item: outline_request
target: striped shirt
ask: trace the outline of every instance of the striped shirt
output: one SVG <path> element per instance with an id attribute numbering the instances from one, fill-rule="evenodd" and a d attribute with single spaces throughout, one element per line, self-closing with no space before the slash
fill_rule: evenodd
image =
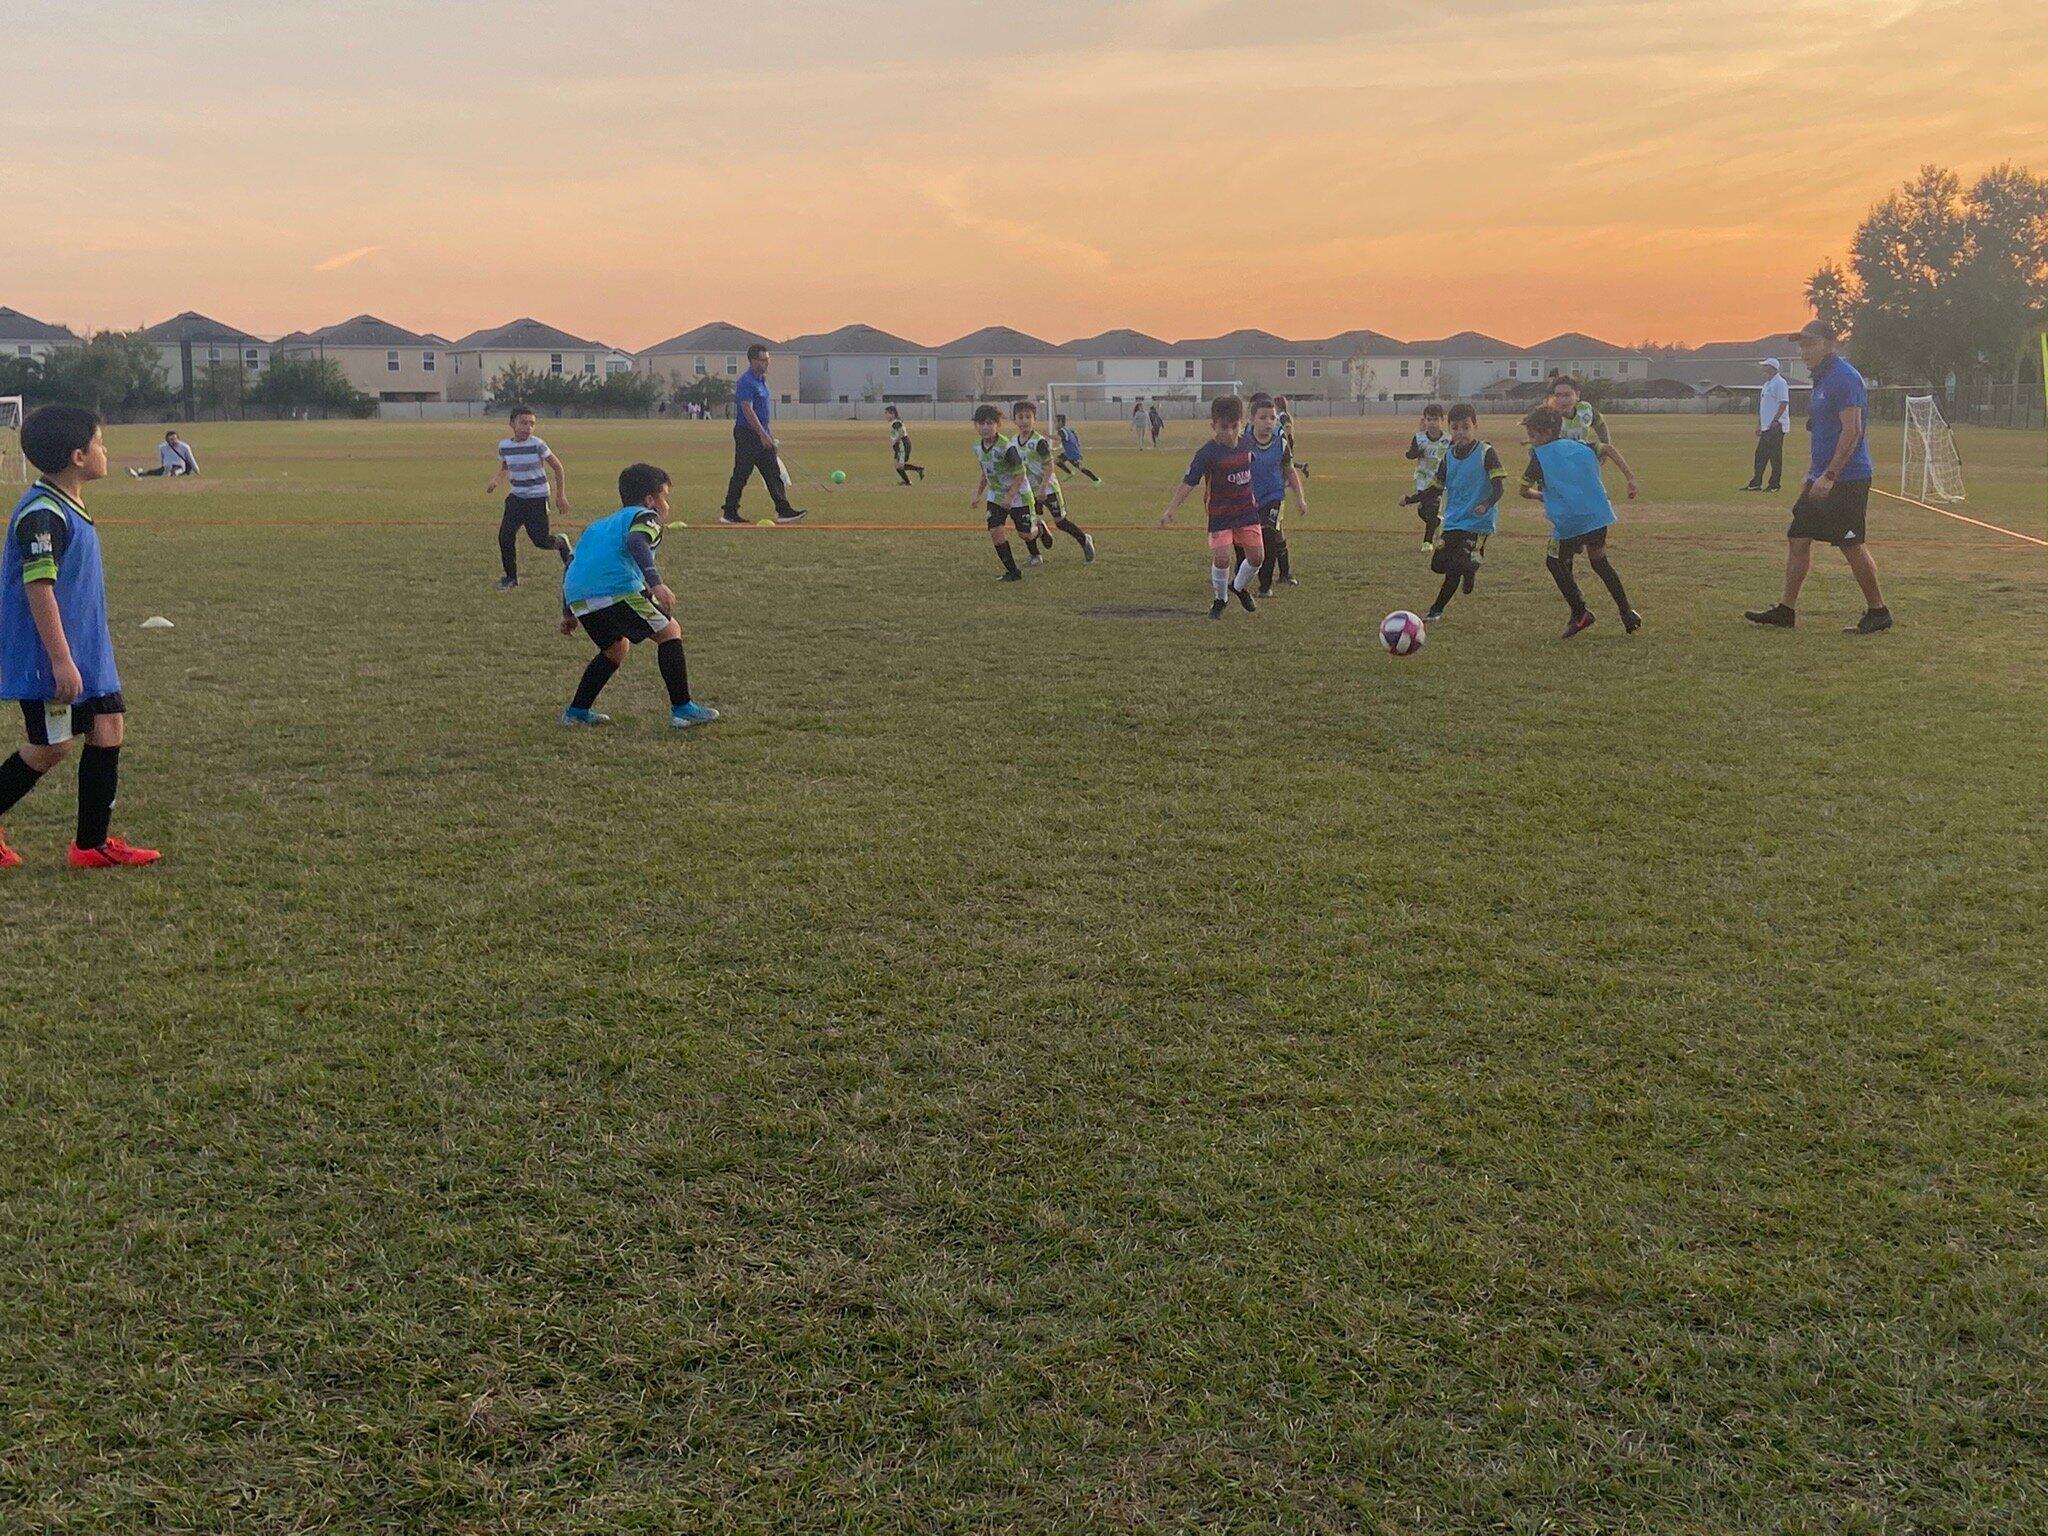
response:
<path id="1" fill-rule="evenodd" d="M 510 494 L 524 498 L 547 499 L 551 493 L 545 462 L 551 452 L 544 441 L 535 434 L 522 441 L 511 438 L 502 439 L 497 450 L 502 463 L 509 476 Z"/>

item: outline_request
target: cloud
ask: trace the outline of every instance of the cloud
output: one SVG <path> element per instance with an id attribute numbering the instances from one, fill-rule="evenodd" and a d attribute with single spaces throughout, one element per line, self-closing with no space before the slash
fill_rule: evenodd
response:
<path id="1" fill-rule="evenodd" d="M 311 270 L 317 273 L 327 273 L 352 265 L 383 249 L 381 245 L 370 245 L 357 248 L 332 255 L 314 264 Z"/>

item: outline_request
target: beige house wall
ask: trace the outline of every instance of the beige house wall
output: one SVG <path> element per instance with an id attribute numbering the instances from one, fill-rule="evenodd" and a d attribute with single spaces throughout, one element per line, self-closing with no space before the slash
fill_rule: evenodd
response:
<path id="1" fill-rule="evenodd" d="M 323 356 L 339 364 L 344 375 L 354 387 L 375 397 L 393 394 L 424 396 L 435 401 L 445 399 L 449 381 L 447 353 L 438 347 L 409 344 L 396 348 L 323 345 L 315 341 L 272 348 L 272 357 Z M 433 353 L 435 367 L 430 371 L 424 366 L 423 353 Z M 396 350 L 398 367 L 393 372 L 386 354 Z"/>
<path id="2" fill-rule="evenodd" d="M 637 371 L 649 374 L 666 384 L 677 381 L 687 384 L 698 376 L 697 361 L 702 357 L 705 374 L 721 376 L 734 385 L 747 366 L 744 349 L 737 351 L 695 351 L 651 352 L 639 354 L 634 361 Z M 767 378 L 772 400 L 794 403 L 798 393 L 798 361 L 795 355 L 770 350 Z"/>

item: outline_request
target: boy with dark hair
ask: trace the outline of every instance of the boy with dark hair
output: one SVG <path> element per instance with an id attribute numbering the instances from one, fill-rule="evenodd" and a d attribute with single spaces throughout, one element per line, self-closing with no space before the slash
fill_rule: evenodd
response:
<path id="1" fill-rule="evenodd" d="M 980 475 L 972 506 L 984 509 L 987 529 L 1003 568 L 999 580 L 1018 581 L 1023 578 L 1008 542 L 1007 525 L 1014 522 L 1025 541 L 1031 564 L 1038 564 L 1037 533 L 1031 510 L 1030 477 L 1021 451 L 1012 439 L 1000 433 L 1001 411 L 993 405 L 984 404 L 976 408 L 972 418 L 978 434 L 976 452 Z"/>
<path id="2" fill-rule="evenodd" d="M 131 468 L 127 471 L 132 478 L 140 478 L 197 476 L 198 468 L 195 455 L 176 430 L 167 430 L 159 450 L 159 462 L 156 468 L 146 470 Z"/>
<path id="3" fill-rule="evenodd" d="M 1264 557 L 1259 510 L 1253 489 L 1252 452 L 1244 443 L 1244 402 L 1235 396 L 1224 396 L 1212 401 L 1210 410 L 1211 436 L 1197 451 L 1160 519 L 1160 527 L 1172 527 L 1178 509 L 1198 485 L 1204 488 L 1212 566 L 1211 575 L 1214 595 L 1209 618 L 1221 619 L 1233 591 L 1246 611 L 1256 612 L 1257 605 L 1250 588 Z"/>
<path id="4" fill-rule="evenodd" d="M 0 558 L 0 697 L 20 702 L 27 742 L 0 765 L 0 813 L 5 813 L 68 753 L 78 734 L 87 738 L 79 766 L 76 832 L 67 857 L 72 868 L 92 869 L 151 864 L 161 857 L 156 850 L 131 846 L 107 831 L 117 792 L 119 756 L 125 735 L 125 709 L 109 627 L 98 533 L 83 504 L 83 487 L 109 472 L 101 422 L 95 412 L 73 405 L 49 405 L 30 413 L 20 429 L 21 452 L 42 476 L 19 500 L 10 517 Z M 21 863 L 0 834 L 0 869 Z"/>
<path id="5" fill-rule="evenodd" d="M 1292 442 L 1279 428 L 1277 406 L 1273 398 L 1260 392 L 1251 398 L 1251 421 L 1242 441 L 1252 455 L 1252 488 L 1259 513 L 1264 554 L 1258 572 L 1258 596 L 1267 598 L 1272 592 L 1276 570 L 1284 585 L 1300 585 L 1292 575 L 1289 548 L 1281 527 L 1284 499 L 1291 489 L 1299 512 L 1307 516 L 1305 490 L 1298 467 L 1292 460 Z"/>
<path id="6" fill-rule="evenodd" d="M 904 486 L 910 486 L 910 473 L 915 472 L 921 482 L 925 475 L 925 469 L 911 461 L 912 446 L 911 440 L 897 408 L 893 405 L 885 408 L 885 416 L 889 424 L 894 471 Z"/>
<path id="7" fill-rule="evenodd" d="M 1055 426 L 1060 445 L 1058 468 L 1062 474 L 1071 475 L 1077 471 L 1099 488 L 1103 483 L 1102 478 L 1094 471 L 1085 467 L 1083 449 L 1077 432 L 1069 426 L 1067 416 L 1058 413 L 1055 417 Z"/>
<path id="8" fill-rule="evenodd" d="M 1617 521 L 1599 472 L 1602 459 L 1621 460 L 1609 444 L 1591 445 L 1562 437 L 1562 420 L 1554 407 L 1541 406 L 1522 419 L 1532 454 L 1521 484 L 1522 497 L 1542 501 L 1553 535 L 1545 562 L 1573 615 L 1562 637 L 1568 639 L 1590 627 L 1595 618 L 1587 608 L 1573 572 L 1574 557 L 1583 550 L 1616 604 L 1626 633 L 1633 634 L 1642 626 L 1641 615 L 1630 606 L 1620 578 L 1606 556 L 1607 529 Z M 1637 496 L 1636 480 L 1622 463 L 1630 499 Z"/>
<path id="9" fill-rule="evenodd" d="M 562 462 L 535 433 L 535 412 L 523 404 L 514 406 L 508 416 L 510 435 L 497 445 L 499 468 L 487 485 L 486 496 L 494 495 L 500 484 L 509 481 L 498 537 L 503 573 L 497 588 L 502 591 L 517 588 L 516 537 L 523 528 L 535 547 L 553 549 L 566 567 L 572 556 L 567 536 L 551 533 L 549 521 L 551 479 L 555 504 L 567 515 L 566 472 Z"/>
<path id="10" fill-rule="evenodd" d="M 1424 619 L 1426 624 L 1439 621 L 1461 585 L 1468 595 L 1473 589 L 1486 541 L 1497 526 L 1498 506 L 1504 494 L 1506 471 L 1494 447 L 1479 438 L 1476 409 L 1462 401 L 1449 409 L 1449 446 L 1441 459 L 1435 483 L 1442 511 L 1441 530 L 1434 547 L 1431 570 L 1445 578 Z"/>
<path id="11" fill-rule="evenodd" d="M 1298 473 L 1305 478 L 1309 475 L 1309 468 L 1298 456 L 1298 445 L 1289 398 L 1283 394 L 1274 397 L 1278 429 L 1286 443 L 1288 455 Z"/>
<path id="12" fill-rule="evenodd" d="M 1547 403 L 1560 414 L 1562 430 L 1561 435 L 1565 440 L 1612 446 L 1610 432 L 1604 417 L 1592 403 L 1582 398 L 1583 390 L 1578 380 L 1572 375 L 1560 373 L 1551 378 Z"/>
<path id="13" fill-rule="evenodd" d="M 669 697 L 671 728 L 682 729 L 717 721 L 720 712 L 692 700 L 681 629 L 674 617 L 675 596 L 655 568 L 654 555 L 669 513 L 670 477 L 664 469 L 638 462 L 621 471 L 618 486 L 622 507 L 585 528 L 564 571 L 562 634 L 572 634 L 580 624 L 599 651 L 586 668 L 562 719 L 566 726 L 596 726 L 610 719 L 594 709 L 596 698 L 638 642 L 654 641 L 658 664 Z"/>
<path id="14" fill-rule="evenodd" d="M 1445 409 L 1440 403 L 1430 402 L 1423 410 L 1420 428 L 1412 437 L 1404 453 L 1405 458 L 1416 463 L 1413 493 L 1401 501 L 1401 506 L 1414 506 L 1425 527 L 1424 550 L 1433 552 L 1441 517 L 1440 513 L 1442 496 L 1440 471 L 1449 443 L 1444 431 Z"/>
<path id="15" fill-rule="evenodd" d="M 1096 552 L 1093 538 L 1067 516 L 1057 472 L 1058 451 L 1052 441 L 1036 431 L 1036 403 L 1028 398 L 1014 402 L 1012 414 L 1017 427 L 1017 446 L 1025 462 L 1038 521 L 1036 527 L 1042 547 L 1049 551 L 1054 543 L 1047 521 L 1080 544 L 1085 563 L 1094 563 Z"/>

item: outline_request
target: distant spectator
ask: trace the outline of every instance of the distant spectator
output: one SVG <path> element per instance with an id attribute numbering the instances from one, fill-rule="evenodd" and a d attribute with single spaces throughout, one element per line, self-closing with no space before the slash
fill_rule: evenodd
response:
<path id="1" fill-rule="evenodd" d="M 1143 448 L 1147 445 L 1148 427 L 1144 402 L 1140 400 L 1134 403 L 1131 421 L 1131 425 L 1138 447 Z"/>
<path id="2" fill-rule="evenodd" d="M 1156 449 L 1159 445 L 1160 436 L 1163 430 L 1164 420 L 1155 403 L 1148 407 L 1148 418 L 1151 446 Z"/>
<path id="3" fill-rule="evenodd" d="M 1789 388 L 1778 360 L 1773 358 L 1762 361 L 1766 377 L 1760 393 L 1758 412 L 1759 428 L 1751 480 L 1743 489 L 1750 492 L 1762 491 L 1777 492 L 1781 486 L 1784 443 L 1790 420 Z M 1768 469 L 1769 485 L 1762 482 Z"/>
<path id="4" fill-rule="evenodd" d="M 159 465 L 149 470 L 130 468 L 128 472 L 133 478 L 174 477 L 199 474 L 196 458 L 190 448 L 175 430 L 166 432 L 164 441 L 158 449 Z"/>

